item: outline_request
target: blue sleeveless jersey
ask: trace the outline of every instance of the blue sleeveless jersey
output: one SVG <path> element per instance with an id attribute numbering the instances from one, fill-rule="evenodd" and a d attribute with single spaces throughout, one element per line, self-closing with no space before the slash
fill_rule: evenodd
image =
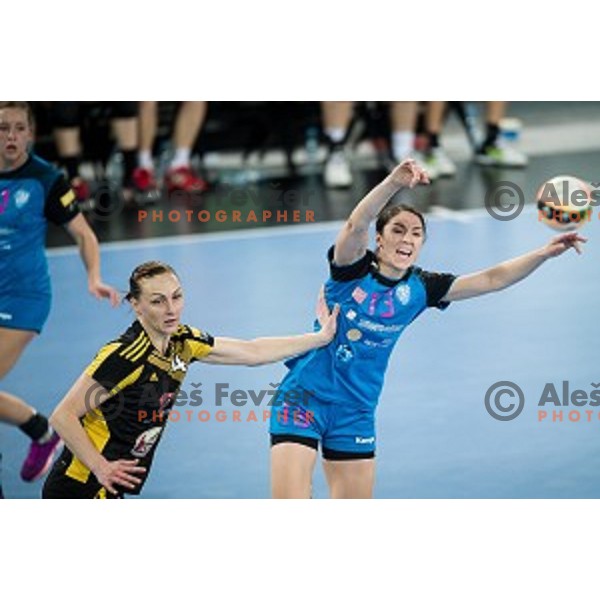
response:
<path id="1" fill-rule="evenodd" d="M 15 170 L 0 172 L 0 297 L 19 296 L 26 298 L 50 295 L 50 284 L 45 249 L 47 221 L 60 225 L 66 224 L 79 213 L 74 194 L 61 172 L 50 164 L 35 155 L 31 155 L 25 164 Z"/>
<path id="2" fill-rule="evenodd" d="M 329 250 L 330 276 L 325 285 L 325 299 L 330 310 L 336 303 L 341 306 L 336 337 L 329 345 L 287 362 L 290 371 L 281 385 L 281 389 L 299 386 L 322 401 L 336 403 L 354 403 L 365 409 L 374 409 L 380 396 L 389 359 L 395 344 L 404 330 L 428 307 L 446 308 L 448 304 L 440 302 L 455 279 L 455 275 L 426 272 L 417 267 L 411 267 L 400 281 L 387 279 L 379 273 L 374 253 L 370 251 L 353 265 L 338 267 L 333 263 L 333 247 Z"/>

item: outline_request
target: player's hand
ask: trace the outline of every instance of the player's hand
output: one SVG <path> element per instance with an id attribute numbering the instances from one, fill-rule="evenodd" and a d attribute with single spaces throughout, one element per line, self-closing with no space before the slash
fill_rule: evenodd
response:
<path id="1" fill-rule="evenodd" d="M 108 299 L 113 307 L 118 306 L 120 301 L 120 296 L 117 290 L 101 281 L 93 281 L 89 283 L 89 291 L 92 295 L 98 299 Z"/>
<path id="2" fill-rule="evenodd" d="M 114 486 L 118 484 L 121 488 L 128 489 L 132 489 L 141 483 L 141 479 L 135 475 L 146 472 L 146 468 L 138 466 L 139 460 L 130 460 L 120 459 L 115 461 L 103 461 L 102 465 L 97 469 L 94 473 L 100 484 L 109 492 L 116 495 L 119 493 Z"/>
<path id="3" fill-rule="evenodd" d="M 406 159 L 396 166 L 389 176 L 389 177 L 396 185 L 404 187 L 412 188 L 420 184 L 429 184 L 430 180 L 427 171 L 420 166 L 414 159 Z"/>
<path id="4" fill-rule="evenodd" d="M 571 248 L 575 249 L 578 254 L 582 254 L 581 244 L 587 243 L 587 238 L 583 237 L 576 232 L 570 232 L 554 237 L 543 249 L 544 255 L 548 258 L 559 256 Z"/>

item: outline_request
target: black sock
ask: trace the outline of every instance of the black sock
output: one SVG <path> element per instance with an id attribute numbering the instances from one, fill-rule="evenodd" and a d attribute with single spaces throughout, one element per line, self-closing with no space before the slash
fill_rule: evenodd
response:
<path id="1" fill-rule="evenodd" d="M 432 133 L 430 132 L 426 135 L 428 135 L 428 150 L 431 150 L 435 148 L 439 147 L 439 135 L 436 133 Z"/>
<path id="2" fill-rule="evenodd" d="M 69 181 L 70 181 L 79 176 L 78 168 L 80 160 L 78 156 L 61 157 L 60 160 L 62 164 L 66 170 Z"/>
<path id="3" fill-rule="evenodd" d="M 328 146 L 328 151 L 329 155 L 333 154 L 335 152 L 340 152 L 344 150 L 345 146 L 345 141 L 334 142 L 328 137 L 326 137 L 327 142 Z"/>
<path id="4" fill-rule="evenodd" d="M 486 130 L 486 137 L 482 145 L 482 150 L 495 145 L 500 131 L 498 125 L 489 123 L 488 122 Z"/>
<path id="5" fill-rule="evenodd" d="M 48 420 L 42 415 L 36 413 L 25 423 L 19 426 L 19 429 L 34 441 L 36 441 L 43 437 L 48 431 L 49 427 Z"/>
<path id="6" fill-rule="evenodd" d="M 123 174 L 124 182 L 124 186 L 128 187 L 127 186 L 131 185 L 132 178 L 133 172 L 137 166 L 137 150 L 123 150 L 122 153 L 123 158 L 124 176 Z"/>

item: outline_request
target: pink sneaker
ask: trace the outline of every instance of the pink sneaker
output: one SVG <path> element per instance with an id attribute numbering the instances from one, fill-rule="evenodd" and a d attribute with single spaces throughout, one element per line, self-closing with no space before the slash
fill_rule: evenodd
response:
<path id="1" fill-rule="evenodd" d="M 46 474 L 50 467 L 56 454 L 62 447 L 62 441 L 55 431 L 46 443 L 31 442 L 29 452 L 21 470 L 21 477 L 24 481 L 31 482 L 40 478 Z"/>

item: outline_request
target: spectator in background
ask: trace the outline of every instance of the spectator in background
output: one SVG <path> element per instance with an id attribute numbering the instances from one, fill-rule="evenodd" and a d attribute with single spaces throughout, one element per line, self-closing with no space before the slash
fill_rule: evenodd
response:
<path id="1" fill-rule="evenodd" d="M 410 101 L 389 102 L 391 129 L 391 157 L 395 164 L 412 156 L 426 171 L 431 182 L 439 177 L 453 177 L 456 172 L 456 167 L 441 145 L 439 138 L 444 124 L 447 106 L 447 102 L 433 101 L 424 103 L 425 143 L 423 148 L 415 149 L 415 133 L 418 117 L 419 103 Z M 345 147 L 353 113 L 353 102 L 322 102 L 323 131 L 329 147 L 329 154 L 325 164 L 324 177 L 327 187 L 351 187 L 353 179 Z M 507 101 L 491 101 L 486 103 L 485 137 L 475 154 L 475 161 L 483 166 L 522 167 L 527 165 L 527 157 L 515 148 L 504 143 L 501 135 L 500 124 L 506 115 Z"/>
<path id="2" fill-rule="evenodd" d="M 506 144 L 502 138 L 500 126 L 502 120 L 506 116 L 507 102 L 501 101 L 488 101 L 486 105 L 485 125 L 486 125 L 485 137 L 475 154 L 475 161 L 484 166 L 494 166 L 510 168 L 516 168 L 525 167 L 528 162 L 527 157 L 515 148 Z M 431 175 L 440 177 L 453 176 L 456 172 L 456 167 L 446 153 L 440 143 L 439 137 L 444 124 L 447 102 L 428 102 L 425 115 L 425 148 L 423 152 L 422 161 Z"/>
<path id="3" fill-rule="evenodd" d="M 193 171 L 191 164 L 191 154 L 206 117 L 207 103 L 202 101 L 183 101 L 179 106 L 173 127 L 172 136 L 173 157 L 164 178 L 165 187 L 168 193 L 180 190 L 191 192 L 195 191 L 200 192 L 205 191 L 208 187 L 207 183 Z M 137 190 L 145 192 L 157 189 L 157 185 L 153 155 L 153 149 L 158 127 L 158 104 L 154 101 L 141 101 L 139 106 L 140 126 L 138 165 L 133 174 L 133 180 Z"/>
<path id="4" fill-rule="evenodd" d="M 345 147 L 349 129 L 353 114 L 353 102 L 339 101 L 334 102 L 321 102 L 322 129 L 328 145 L 328 156 L 326 160 L 323 173 L 326 186 L 333 188 L 346 188 L 352 186 L 353 178 Z"/>
<path id="5" fill-rule="evenodd" d="M 513 167 L 525 167 L 528 162 L 527 157 L 513 147 L 505 144 L 500 134 L 500 125 L 502 120 L 506 116 L 507 102 L 503 101 L 490 101 L 486 103 L 486 134 L 482 144 L 478 150 L 476 156 L 476 162 L 482 165 L 490 166 Z"/>
<path id="6" fill-rule="evenodd" d="M 323 131 L 329 147 L 329 154 L 324 167 L 324 179 L 327 187 L 336 188 L 346 188 L 352 185 L 353 180 L 349 162 L 347 156 L 345 146 L 353 114 L 353 102 L 321 102 Z M 394 165 L 413 155 L 418 105 L 417 101 L 392 101 L 389 106 L 391 126 L 391 152 Z"/>
<path id="7" fill-rule="evenodd" d="M 53 102 L 51 110 L 55 141 L 59 158 L 60 165 L 65 169 L 69 181 L 79 201 L 84 201 L 90 197 L 90 184 L 82 178 L 79 171 L 83 152 L 81 141 L 81 102 Z M 118 147 L 122 154 L 124 171 L 123 180 L 123 194 L 126 201 L 132 200 L 134 195 L 133 173 L 136 167 L 138 140 L 138 109 L 137 102 L 113 102 L 105 104 L 110 105 L 112 130 Z"/>

